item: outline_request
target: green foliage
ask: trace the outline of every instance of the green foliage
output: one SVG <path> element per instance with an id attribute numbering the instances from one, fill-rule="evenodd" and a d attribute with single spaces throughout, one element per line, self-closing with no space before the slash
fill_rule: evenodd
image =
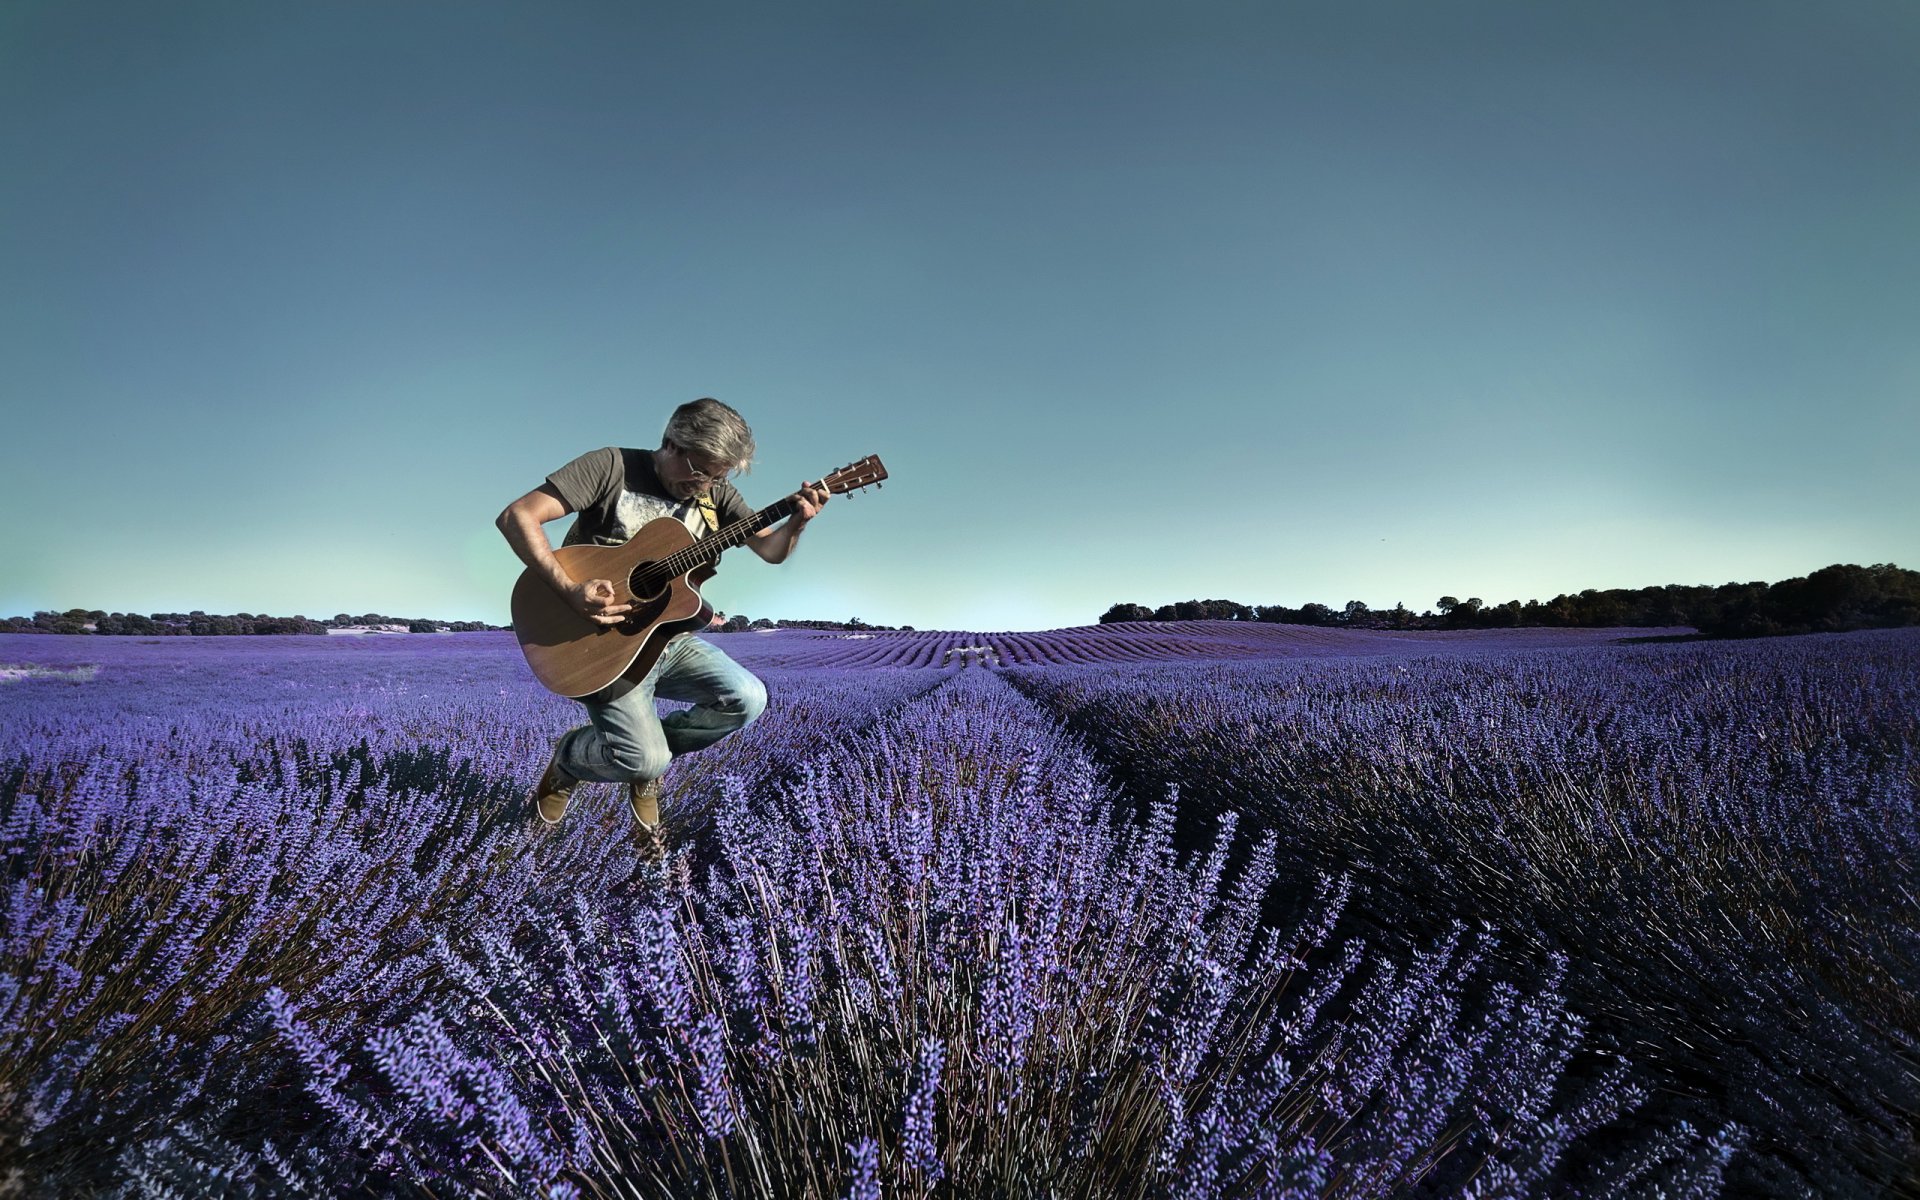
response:
<path id="1" fill-rule="evenodd" d="M 369 614 L 357 617 L 342 613 L 322 623 L 300 614 L 288 617 L 243 613 L 213 616 L 197 609 L 189 613 L 155 613 L 148 615 L 75 609 L 60 613 L 38 611 L 32 618 L 20 616 L 0 618 L 0 632 L 116 635 L 149 637 L 185 635 L 206 636 L 290 634 L 323 635 L 333 628 L 361 625 L 405 627 L 410 632 L 463 632 L 505 629 L 477 621 L 438 621 L 422 618 L 400 618 Z"/>
<path id="2" fill-rule="evenodd" d="M 1393 610 L 1376 611 L 1354 600 L 1338 611 L 1314 602 L 1295 608 L 1262 605 L 1252 609 L 1229 600 L 1185 601 L 1151 610 L 1137 604 L 1114 604 L 1099 622 L 1198 620 L 1256 620 L 1264 622 L 1362 628 L 1421 629 L 1507 628 L 1527 626 L 1668 628 L 1690 626 L 1707 635 L 1735 637 L 1899 627 L 1920 624 L 1920 573 L 1884 563 L 1868 567 L 1835 563 L 1810 574 L 1772 584 L 1757 582 L 1596 590 L 1559 595 L 1544 603 L 1536 599 L 1487 606 L 1480 598 L 1439 597 L 1433 611 L 1417 615 L 1397 604 Z"/>

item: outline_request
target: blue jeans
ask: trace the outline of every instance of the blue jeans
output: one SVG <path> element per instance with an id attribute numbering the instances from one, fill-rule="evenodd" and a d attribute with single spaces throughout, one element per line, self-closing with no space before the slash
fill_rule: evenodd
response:
<path id="1" fill-rule="evenodd" d="M 643 781 L 662 777 L 675 756 L 703 749 L 753 721 L 766 709 L 766 691 L 760 680 L 711 644 L 689 633 L 672 637 L 649 673 L 639 682 L 624 678 L 584 701 L 590 722 L 563 735 L 555 748 L 559 767 L 574 779 L 605 782 Z M 692 702 L 694 707 L 661 718 L 656 711 L 655 697 Z"/>

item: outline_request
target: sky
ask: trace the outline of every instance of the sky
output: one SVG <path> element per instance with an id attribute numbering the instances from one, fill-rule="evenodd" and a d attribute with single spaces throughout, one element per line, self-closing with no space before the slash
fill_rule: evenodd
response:
<path id="1" fill-rule="evenodd" d="M 674 405 L 711 394 L 745 414 L 760 448 L 741 490 L 758 507 L 867 453 L 886 462 L 886 487 L 832 500 L 785 565 L 729 554 L 705 594 L 726 612 L 976 631 L 1089 625 L 1112 604 L 1205 599 L 1428 609 L 1443 593 L 1501 603 L 1596 588 L 1787 579 L 1835 562 L 1920 564 L 1920 7 L 1904 0 L 1209 2 L 531 3 L 8 0 L 0 9 L 0 403 L 0 616 L 62 609 L 395 615 L 503 622 L 519 564 L 493 525 L 497 512 L 578 453 L 606 445 L 654 447 Z"/>

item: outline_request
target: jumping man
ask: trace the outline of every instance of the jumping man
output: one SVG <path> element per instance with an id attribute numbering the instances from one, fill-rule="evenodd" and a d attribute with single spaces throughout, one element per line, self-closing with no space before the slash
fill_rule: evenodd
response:
<path id="1" fill-rule="evenodd" d="M 581 455 L 549 475 L 545 483 L 509 505 L 495 522 L 520 559 L 583 616 L 602 625 L 618 625 L 630 610 L 610 579 L 573 580 L 556 559 L 542 527 L 547 522 L 577 513 L 562 544 L 623 545 L 650 521 L 669 516 L 683 522 L 697 539 L 754 512 L 728 480 L 749 467 L 755 450 L 752 432 L 735 409 L 705 397 L 676 408 L 656 450 L 607 447 Z M 659 781 L 675 757 L 705 748 L 753 721 L 766 707 L 766 691 L 760 680 L 713 645 L 687 633 L 674 634 L 644 679 L 623 678 L 582 700 L 589 723 L 562 735 L 531 799 L 539 819 L 552 826 L 563 818 L 573 789 L 579 781 L 627 782 L 631 808 L 643 837 L 657 845 L 661 836 Z M 782 563 L 830 495 L 824 488 L 802 484 L 790 519 L 751 535 L 745 544 L 768 563 Z M 692 702 L 693 708 L 659 718 L 655 697 Z"/>

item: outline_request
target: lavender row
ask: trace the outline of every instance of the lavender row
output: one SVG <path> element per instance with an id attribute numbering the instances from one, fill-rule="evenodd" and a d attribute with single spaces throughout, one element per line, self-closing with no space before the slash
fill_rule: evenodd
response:
<path id="1" fill-rule="evenodd" d="M 1568 995 L 1595 1018 L 1601 1044 L 1638 1050 L 1665 1085 L 1653 1112 L 1706 1120 L 1731 1116 L 1756 1131 L 1736 1175 L 1736 1191 L 1768 1195 L 1863 1194 L 1889 1186 L 1912 1156 L 1920 1096 L 1911 1067 L 1920 1020 L 1920 934 L 1913 901 L 1920 836 L 1920 634 L 1900 631 L 1746 643 L 1693 644 L 1436 659 L 1016 672 L 1019 685 L 1064 716 L 1141 796 L 1177 784 L 1190 822 L 1229 805 L 1280 836 L 1298 866 L 1353 870 L 1373 896 L 1361 913 L 1370 929 L 1430 931 L 1450 915 L 1491 920 L 1540 950 L 1574 955 Z"/>
<path id="2" fill-rule="evenodd" d="M 1545 629 L 1443 632 L 1327 629 L 1248 622 L 1209 622 L 1132 622 L 1031 633 L 944 631 L 823 631 L 790 629 L 733 634 L 716 640 L 732 655 L 751 666 L 855 669 L 985 667 L 1155 662 L 1189 664 L 1204 660 L 1258 660 L 1335 657 L 1480 654 L 1492 649 L 1568 647 L 1608 644 L 1627 636 L 1645 637 L 1675 630 Z"/>

